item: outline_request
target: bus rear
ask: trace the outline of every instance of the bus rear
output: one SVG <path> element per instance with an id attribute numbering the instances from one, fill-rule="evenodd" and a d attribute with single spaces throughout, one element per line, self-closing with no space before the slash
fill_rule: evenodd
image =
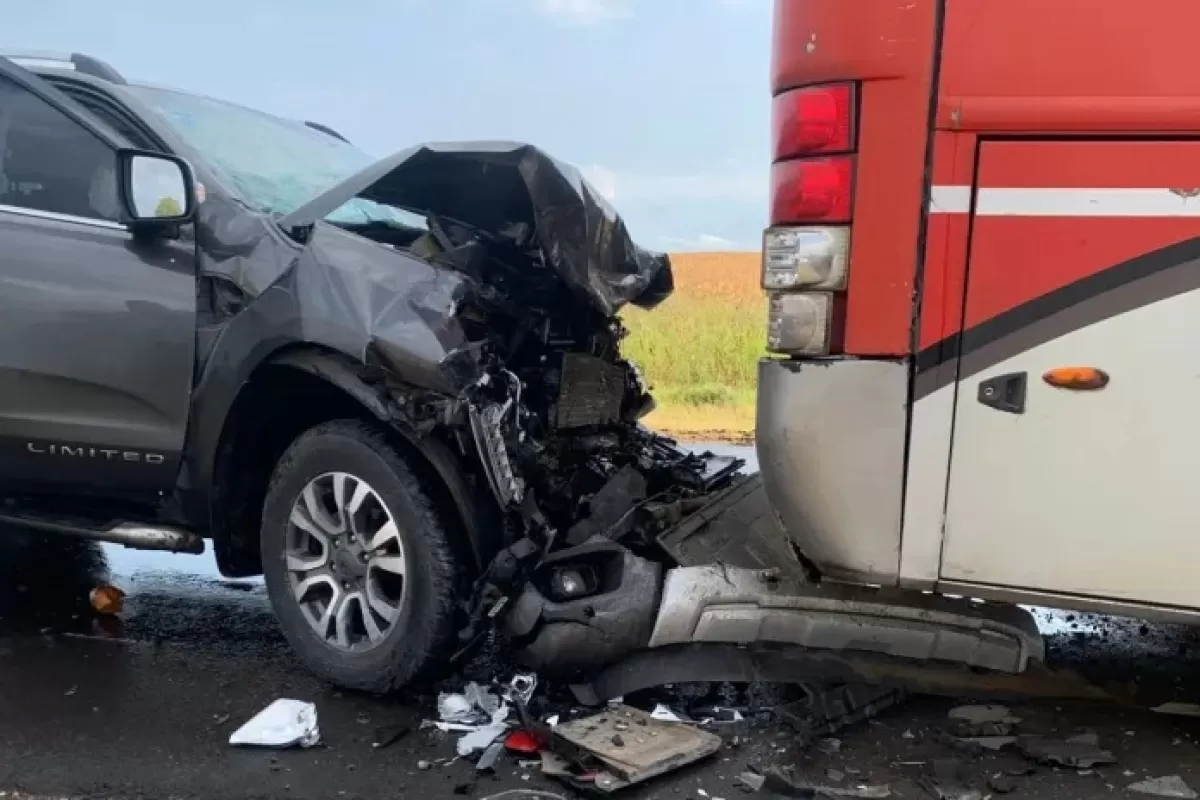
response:
<path id="1" fill-rule="evenodd" d="M 756 442 L 767 492 L 787 529 L 826 576 L 870 583 L 895 583 L 899 563 L 913 332 L 915 279 L 920 248 L 930 135 L 938 13 L 937 0 L 874 0 L 865 4 L 839 0 L 776 0 L 772 68 L 772 149 L 770 217 L 763 244 L 763 286 L 769 295 L 768 348 L 775 355 L 760 362 Z"/>
<path id="2" fill-rule="evenodd" d="M 1200 7 L 1194 0 L 1095 3 L 1090 0 L 777 0 L 773 48 L 773 151 L 770 228 L 764 234 L 763 284 L 770 296 L 769 345 L 776 355 L 760 364 L 758 447 L 767 496 L 804 554 L 828 577 L 1002 601 L 1200 620 L 1200 590 L 1189 566 L 1200 558 L 1200 505 L 1195 502 L 1194 476 L 1200 473 L 1200 378 L 1200 77 L 1191 56 Z"/>

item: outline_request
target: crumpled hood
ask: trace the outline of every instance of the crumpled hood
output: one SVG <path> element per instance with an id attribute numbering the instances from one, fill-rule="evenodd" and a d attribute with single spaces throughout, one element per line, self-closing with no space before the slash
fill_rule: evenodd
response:
<path id="1" fill-rule="evenodd" d="M 280 220 L 286 228 L 313 224 L 356 197 L 406 209 L 415 213 L 461 222 L 490 235 L 539 246 L 548 264 L 571 291 L 608 317 L 628 303 L 651 309 L 673 291 L 673 278 L 668 256 L 639 248 L 631 239 L 623 220 L 573 166 L 563 163 L 531 145 L 512 142 L 450 142 L 416 146 L 379 161 L 342 182 Z"/>

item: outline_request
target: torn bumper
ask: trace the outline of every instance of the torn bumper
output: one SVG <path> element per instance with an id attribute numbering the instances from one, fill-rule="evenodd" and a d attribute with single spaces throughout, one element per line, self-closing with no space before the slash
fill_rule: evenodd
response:
<path id="1" fill-rule="evenodd" d="M 591 706 L 634 691 L 670 683 L 723 681 L 742 682 L 850 682 L 899 687 L 918 686 L 927 677 L 937 686 L 957 686 L 964 666 L 1006 676 L 1022 674 L 1030 665 L 1044 660 L 1044 645 L 1031 614 L 1012 606 L 988 606 L 936 596 L 838 585 L 798 585 L 781 582 L 770 572 L 708 565 L 673 569 L 667 573 L 654 627 L 646 644 L 608 668 L 594 670 L 571 686 L 580 702 Z"/>

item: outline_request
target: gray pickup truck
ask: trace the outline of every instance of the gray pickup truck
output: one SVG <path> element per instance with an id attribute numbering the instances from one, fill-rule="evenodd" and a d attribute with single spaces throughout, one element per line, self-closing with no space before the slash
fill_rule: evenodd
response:
<path id="1" fill-rule="evenodd" d="M 636 247 L 619 217 L 575 170 L 529 145 L 489 142 L 421 146 L 375 161 L 325 125 L 281 118 L 207 97 L 127 82 L 108 64 L 83 55 L 9 54 L 0 64 L 0 519 L 50 533 L 149 548 L 198 552 L 211 540 L 221 572 L 230 576 L 262 574 L 287 639 L 313 671 L 343 686 L 382 691 L 405 684 L 467 651 L 499 622 L 529 664 L 567 672 L 603 666 L 647 641 L 669 559 L 659 539 L 713 499 L 744 484 L 740 460 L 689 453 L 638 424 L 653 402 L 637 369 L 621 358 L 619 310 L 628 303 L 653 308 L 673 290 L 669 259 Z"/>

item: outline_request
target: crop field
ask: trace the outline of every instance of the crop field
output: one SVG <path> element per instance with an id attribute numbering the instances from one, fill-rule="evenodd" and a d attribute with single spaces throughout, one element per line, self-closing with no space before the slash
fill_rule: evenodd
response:
<path id="1" fill-rule="evenodd" d="M 759 284 L 759 254 L 755 252 L 673 253 L 676 292 L 658 308 L 648 312 L 630 308 L 622 316 L 631 333 L 622 350 L 640 366 L 659 404 L 647 422 L 652 427 L 686 438 L 711 438 L 736 441 L 747 440 L 753 435 L 756 361 L 764 351 L 767 306 Z"/>

